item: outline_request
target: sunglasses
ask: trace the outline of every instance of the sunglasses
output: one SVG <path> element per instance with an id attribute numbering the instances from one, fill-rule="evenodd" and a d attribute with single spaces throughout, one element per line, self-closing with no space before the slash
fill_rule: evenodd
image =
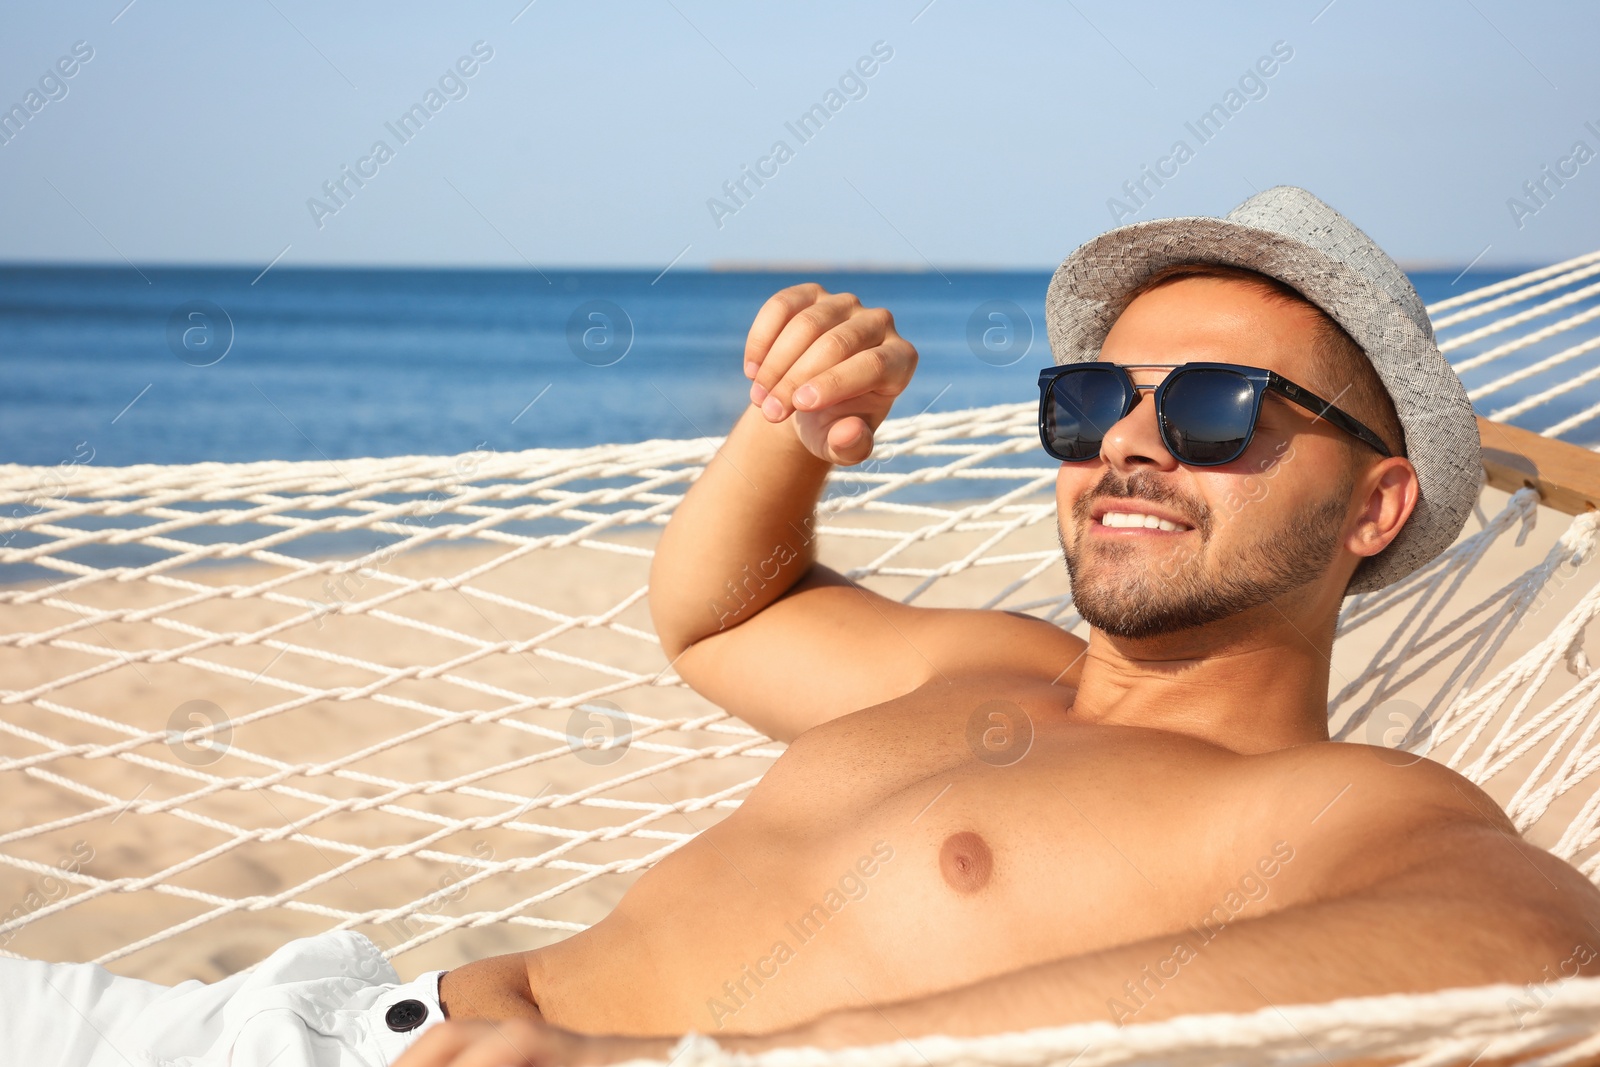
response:
<path id="1" fill-rule="evenodd" d="M 1387 459 L 1392 453 L 1373 431 L 1329 402 L 1270 370 L 1233 364 L 1197 362 L 1171 365 L 1090 362 L 1058 366 L 1039 371 L 1039 431 L 1044 450 L 1063 462 L 1082 462 L 1098 457 L 1107 431 L 1136 407 L 1140 390 L 1153 390 L 1157 424 L 1163 445 L 1176 460 L 1191 466 L 1215 466 L 1230 463 L 1244 453 L 1254 434 L 1265 394 L 1274 392 L 1362 441 Z M 1159 384 L 1139 385 L 1130 376 L 1129 369 L 1171 369 Z"/>

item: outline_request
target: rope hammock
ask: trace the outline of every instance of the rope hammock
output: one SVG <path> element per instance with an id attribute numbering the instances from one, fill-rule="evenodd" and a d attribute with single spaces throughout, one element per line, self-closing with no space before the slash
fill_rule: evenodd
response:
<path id="1" fill-rule="evenodd" d="M 658 532 L 721 441 L 719 437 L 455 456 L 108 468 L 68 461 L 53 467 L 0 466 L 0 755 L 0 951 L 37 958 L 91 960 L 155 982 L 218 978 L 256 962 L 288 938 L 355 927 L 414 972 L 555 941 L 602 919 L 639 873 L 736 808 L 783 747 L 707 702 L 675 676 L 649 626 L 646 577 Z M 1600 428 L 1600 280 L 1600 251 L 1433 304 L 1435 328 L 1480 411 L 1488 475 L 1477 515 L 1451 550 L 1400 584 L 1346 601 L 1335 651 L 1329 725 L 1335 737 L 1430 756 L 1488 790 L 1526 836 L 1600 882 L 1600 673 L 1592 670 L 1586 629 L 1600 608 L 1600 572 L 1588 566 L 1600 527 L 1600 460 L 1582 442 Z M 1023 610 L 1080 632 L 1055 537 L 1055 468 L 1038 446 L 1033 402 L 887 420 L 867 463 L 832 472 L 817 524 L 820 559 L 865 585 L 909 603 Z M 1536 1054 L 1548 1065 L 1600 1055 L 1600 981 L 1551 973 L 1548 983 L 1357 999 L 1116 1027 L 1109 1022 L 972 1039 L 932 1037 L 846 1052 L 783 1049 L 758 1058 L 773 1064 L 1078 1064 L 1346 1061 L 1375 1054 L 1418 1067 Z"/>

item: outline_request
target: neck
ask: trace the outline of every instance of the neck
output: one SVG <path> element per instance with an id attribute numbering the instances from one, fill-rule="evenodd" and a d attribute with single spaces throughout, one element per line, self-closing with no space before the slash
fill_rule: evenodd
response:
<path id="1" fill-rule="evenodd" d="M 1157 729 L 1193 737 L 1248 755 L 1329 739 L 1326 712 L 1334 619 L 1314 618 L 1270 602 L 1228 620 L 1176 633 L 1138 639 L 1118 638 L 1093 629 L 1072 713 L 1079 721 Z"/>

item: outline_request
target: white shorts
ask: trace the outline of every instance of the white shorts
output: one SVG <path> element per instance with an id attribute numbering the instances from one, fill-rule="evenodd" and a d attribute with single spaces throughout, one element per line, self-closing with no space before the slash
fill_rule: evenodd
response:
<path id="1" fill-rule="evenodd" d="M 389 1064 L 422 1032 L 442 1020 L 437 987 L 442 971 L 430 971 L 405 984 L 369 938 L 348 929 L 291 941 L 253 968 L 209 985 L 193 980 L 170 987 L 116 975 L 94 964 L 56 964 L 0 957 L 0 1062 L 29 1067 L 379 1067 Z"/>

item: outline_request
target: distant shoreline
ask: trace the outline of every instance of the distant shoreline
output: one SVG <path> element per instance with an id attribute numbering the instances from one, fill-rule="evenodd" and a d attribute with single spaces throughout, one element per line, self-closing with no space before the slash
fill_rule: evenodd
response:
<path id="1" fill-rule="evenodd" d="M 674 266 L 670 274 L 790 274 L 800 272 L 824 274 L 883 274 L 930 275 L 941 273 L 970 275 L 1052 273 L 1056 265 L 940 264 L 933 268 L 923 263 L 727 260 L 696 266 Z M 273 273 L 440 273 L 613 275 L 620 274 L 646 274 L 653 278 L 661 274 L 660 265 L 542 265 L 538 267 L 486 264 L 333 263 L 312 265 L 283 263 L 273 268 Z M 127 263 L 120 261 L 33 261 L 0 259 L 0 272 L 44 271 L 65 272 L 131 272 Z M 143 261 L 139 266 L 152 271 L 205 272 L 248 272 L 252 277 L 260 273 L 260 264 L 213 262 Z M 1460 273 L 1466 264 L 1437 260 L 1399 260 L 1398 264 L 1405 273 Z M 1518 274 L 1546 267 L 1547 263 L 1505 264 L 1473 263 L 1467 276 Z"/>

